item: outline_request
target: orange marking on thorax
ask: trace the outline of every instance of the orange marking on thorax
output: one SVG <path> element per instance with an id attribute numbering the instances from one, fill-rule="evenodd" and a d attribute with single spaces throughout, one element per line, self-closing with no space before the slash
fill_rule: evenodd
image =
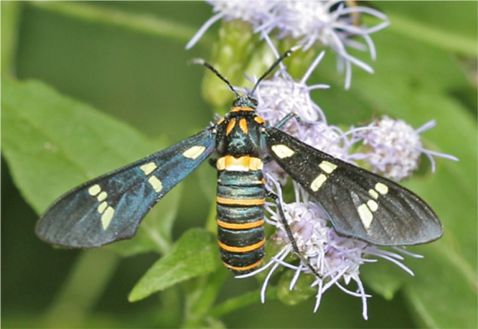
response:
<path id="1" fill-rule="evenodd" d="M 249 156 L 244 156 L 237 158 L 230 155 L 226 155 L 218 159 L 216 163 L 216 167 L 218 170 L 241 171 L 258 170 L 262 170 L 263 166 L 262 160 L 258 158 Z"/>
<path id="2" fill-rule="evenodd" d="M 234 118 L 230 120 L 227 125 L 226 130 L 226 135 L 229 135 L 235 126 L 236 122 L 236 119 Z"/>
<path id="3" fill-rule="evenodd" d="M 261 125 L 265 123 L 265 121 L 262 117 L 258 116 L 255 116 L 254 119 L 254 121 Z"/>
<path id="4" fill-rule="evenodd" d="M 248 134 L 248 126 L 247 122 L 245 118 L 241 118 L 243 119 L 240 119 L 239 124 L 240 129 L 246 134 Z"/>
<path id="5" fill-rule="evenodd" d="M 231 110 L 231 112 L 239 112 L 241 111 L 250 112 L 255 110 L 249 107 L 233 107 Z"/>

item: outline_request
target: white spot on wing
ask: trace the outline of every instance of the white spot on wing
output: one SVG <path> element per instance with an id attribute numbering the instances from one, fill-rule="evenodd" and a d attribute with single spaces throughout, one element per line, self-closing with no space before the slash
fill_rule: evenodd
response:
<path id="1" fill-rule="evenodd" d="M 155 163 L 154 162 L 150 162 L 145 164 L 141 166 L 140 165 L 140 169 L 145 173 L 143 174 L 148 175 L 154 171 L 157 167 Z"/>
<path id="2" fill-rule="evenodd" d="M 285 145 L 281 144 L 276 144 L 278 145 L 273 145 L 271 148 L 274 153 L 280 158 L 282 159 L 285 158 L 292 156 L 295 152 L 291 149 Z"/>
<path id="3" fill-rule="evenodd" d="M 327 179 L 327 177 L 323 174 L 321 174 L 315 178 L 312 182 L 310 186 L 311 190 L 315 192 L 319 190 L 319 189 L 322 185 Z"/>
<path id="4" fill-rule="evenodd" d="M 319 165 L 319 166 L 322 170 L 328 174 L 332 173 L 337 167 L 338 166 L 328 161 L 322 161 Z"/>
<path id="5" fill-rule="evenodd" d="M 371 197 L 375 199 L 378 199 L 379 195 L 378 194 L 375 190 L 371 189 L 368 192 Z"/>
<path id="6" fill-rule="evenodd" d="M 373 200 L 369 200 L 367 203 L 367 205 L 372 212 L 375 212 L 378 208 L 378 203 Z"/>
<path id="7" fill-rule="evenodd" d="M 108 207 L 104 212 L 101 217 L 101 219 L 103 230 L 106 230 L 110 224 L 112 219 L 114 215 L 114 208 L 110 207 Z"/>
<path id="8" fill-rule="evenodd" d="M 377 183 L 375 186 L 375 190 L 377 190 L 380 194 L 384 195 L 387 194 L 389 189 L 388 188 L 385 184 L 381 183 Z"/>
<path id="9" fill-rule="evenodd" d="M 103 191 L 97 196 L 97 200 L 100 202 L 106 199 L 107 197 L 107 192 Z"/>
<path id="10" fill-rule="evenodd" d="M 92 186 L 88 189 L 88 193 L 93 196 L 97 195 L 101 190 L 101 187 L 97 184 L 96 184 Z"/>
<path id="11" fill-rule="evenodd" d="M 153 188 L 156 192 L 160 192 L 161 191 L 163 187 L 161 182 L 157 177 L 153 175 L 148 180 L 148 181 Z"/>
<path id="12" fill-rule="evenodd" d="M 194 146 L 190 148 L 183 152 L 183 156 L 184 156 L 193 160 L 194 160 L 200 156 L 205 150 L 206 148 L 203 146 Z"/>
<path id="13" fill-rule="evenodd" d="M 369 228 L 371 224 L 373 219 L 373 215 L 372 213 L 366 204 L 361 204 L 357 209 L 359 216 L 365 229 L 367 229 Z"/>
<path id="14" fill-rule="evenodd" d="M 101 203 L 100 204 L 97 209 L 100 214 L 102 214 L 106 208 L 108 204 L 106 203 L 108 202 L 104 201 Z"/>

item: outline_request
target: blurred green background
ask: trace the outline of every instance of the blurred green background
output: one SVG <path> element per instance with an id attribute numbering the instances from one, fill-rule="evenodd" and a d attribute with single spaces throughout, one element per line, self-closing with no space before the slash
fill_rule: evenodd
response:
<path id="1" fill-rule="evenodd" d="M 189 303 L 206 304 L 205 299 L 182 299 L 192 287 L 187 283 L 134 303 L 128 303 L 127 296 L 140 277 L 158 259 L 158 254 L 149 252 L 121 258 L 110 248 L 85 252 L 56 250 L 38 240 L 32 232 L 39 213 L 60 193 L 82 181 L 84 177 L 70 177 L 61 189 L 52 177 L 55 173 L 42 167 L 44 150 L 26 151 L 35 142 L 30 127 L 46 130 L 61 126 L 63 117 L 42 117 L 37 121 L 7 115 L 7 109 L 13 113 L 27 103 L 34 114 L 36 92 L 56 104 L 56 97 L 70 97 L 126 124 L 122 143 L 120 127 L 111 143 L 121 156 L 113 160 L 107 159 L 109 152 L 99 152 L 86 177 L 97 175 L 188 136 L 208 124 L 215 110 L 201 98 L 202 68 L 186 64 L 193 56 L 208 58 L 220 24 L 216 24 L 193 50 L 185 51 L 184 45 L 211 13 L 211 7 L 202 2 L 177 2 L 84 2 L 64 3 L 2 2 L 2 314 L 3 327 L 8 328 L 48 327 L 54 328 L 75 327 L 80 328 L 177 327 L 183 325 Z M 364 274 L 366 289 L 374 295 L 369 301 L 369 321 L 361 320 L 361 301 L 335 290 L 326 293 L 318 314 L 312 313 L 314 298 L 292 307 L 274 299 L 261 306 L 257 295 L 249 305 L 226 314 L 218 320 L 209 309 L 203 319 L 186 326 L 272 328 L 359 327 L 477 327 L 476 264 L 477 257 L 476 172 L 477 2 L 374 2 L 375 6 L 389 15 L 391 27 L 373 36 L 379 53 L 374 76 L 355 69 L 351 91 L 343 91 L 343 78 L 336 73 L 334 59 L 330 54 L 314 74 L 312 81 L 332 84 L 332 90 L 315 93 L 315 98 L 333 124 L 347 125 L 365 123 L 373 117 L 384 113 L 405 120 L 416 127 L 431 119 L 437 119 L 438 127 L 424 134 L 427 148 L 459 156 L 459 163 L 438 159 L 437 174 L 431 175 L 426 164 L 416 178 L 405 183 L 432 204 L 444 222 L 446 236 L 435 244 L 412 249 L 426 256 L 424 260 L 405 260 L 416 273 L 416 278 L 405 277 L 391 264 L 369 265 Z M 209 213 L 214 187 L 214 171 L 206 165 L 183 183 L 173 234 L 174 240 L 189 228 L 203 226 Z M 219 302 L 257 289 L 261 283 L 253 279 L 237 280 L 217 270 L 227 281 L 219 293 Z M 12 78 L 20 81 L 37 80 L 55 89 L 60 95 L 40 85 L 13 83 Z M 134 149 L 134 143 L 141 140 L 149 141 L 140 149 Z M 130 134 L 130 126 L 140 133 Z M 40 107 L 49 108 L 46 100 Z"/>

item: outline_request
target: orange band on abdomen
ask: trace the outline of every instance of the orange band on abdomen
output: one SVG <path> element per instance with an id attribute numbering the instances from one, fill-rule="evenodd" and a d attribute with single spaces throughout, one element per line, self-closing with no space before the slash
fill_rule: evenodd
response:
<path id="1" fill-rule="evenodd" d="M 239 230 L 244 230 L 263 226 L 264 224 L 264 220 L 262 219 L 257 221 L 244 223 L 232 223 L 223 221 L 219 219 L 217 219 L 217 225 L 222 228 L 228 229 Z"/>
<path id="2" fill-rule="evenodd" d="M 245 271 L 258 267 L 262 261 L 262 259 L 252 264 L 244 266 L 235 266 L 228 264 L 224 262 L 224 265 L 228 268 L 235 271 Z"/>
<path id="3" fill-rule="evenodd" d="M 253 251 L 260 248 L 264 245 L 265 241 L 265 239 L 262 240 L 256 243 L 246 246 L 239 247 L 235 246 L 230 246 L 225 244 L 220 241 L 218 241 L 220 248 L 224 250 L 229 252 L 240 253 L 245 253 Z"/>
<path id="4" fill-rule="evenodd" d="M 265 204 L 265 200 L 264 198 L 260 199 L 237 199 L 225 198 L 218 196 L 217 195 L 216 202 L 223 205 L 229 205 L 246 206 L 263 205 Z"/>

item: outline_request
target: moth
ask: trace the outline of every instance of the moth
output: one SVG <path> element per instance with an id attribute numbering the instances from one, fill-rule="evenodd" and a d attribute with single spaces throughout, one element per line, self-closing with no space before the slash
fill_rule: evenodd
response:
<path id="1" fill-rule="evenodd" d="M 214 161 L 217 172 L 217 213 L 218 243 L 222 260 L 227 268 L 238 274 L 248 273 L 259 266 L 264 256 L 264 205 L 267 197 L 274 198 L 274 194 L 266 190 L 263 171 L 264 160 L 274 161 L 311 195 L 313 200 L 319 204 L 337 232 L 342 235 L 362 240 L 374 245 L 391 246 L 415 245 L 432 241 L 442 236 L 442 227 L 438 218 L 431 208 L 414 193 L 387 179 L 331 156 L 304 143 L 280 129 L 292 116 L 287 117 L 275 126 L 269 125 L 255 110 L 258 104 L 253 94 L 261 81 L 285 58 L 291 54 L 291 50 L 282 55 L 258 80 L 251 92 L 241 96 L 222 75 L 208 63 L 199 61 L 226 83 L 236 96 L 231 109 L 225 116 L 202 131 L 172 146 L 122 168 L 89 181 L 60 197 L 43 215 L 37 223 L 36 230 L 38 237 L 48 243 L 70 248 L 88 248 L 97 247 L 134 236 L 142 220 L 151 208 L 167 193 L 214 153 L 218 156 Z M 281 218 L 296 253 L 300 255 L 289 227 L 281 209 Z"/>

